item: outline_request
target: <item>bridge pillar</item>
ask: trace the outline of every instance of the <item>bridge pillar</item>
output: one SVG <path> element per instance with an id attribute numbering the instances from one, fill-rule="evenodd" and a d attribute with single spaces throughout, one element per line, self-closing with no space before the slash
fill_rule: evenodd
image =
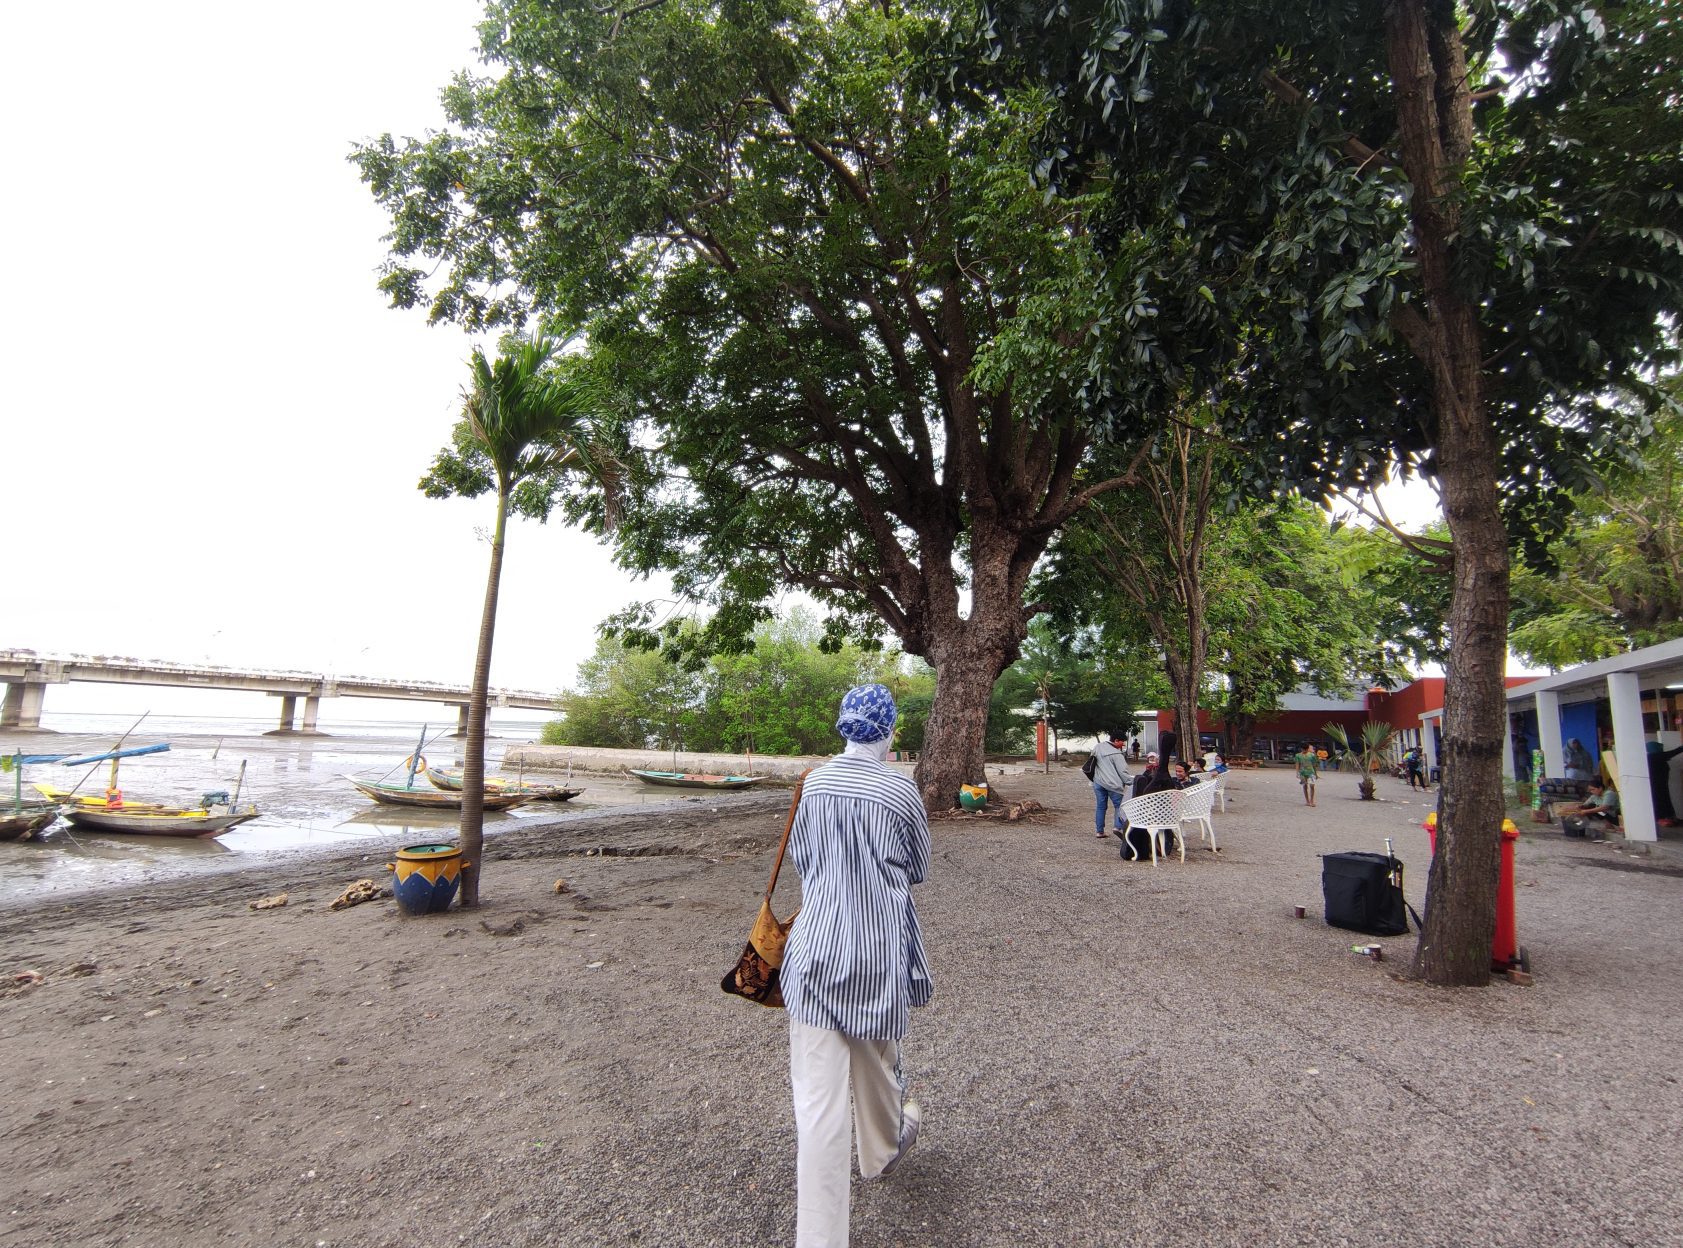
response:
<path id="1" fill-rule="evenodd" d="M 306 696 L 303 715 L 302 732 L 305 734 L 314 735 L 318 733 L 317 722 L 321 699 L 318 695 Z"/>
<path id="2" fill-rule="evenodd" d="M 458 704 L 457 708 L 458 714 L 457 730 L 453 735 L 457 737 L 466 737 L 468 730 L 468 724 L 470 707 L 466 704 Z"/>
<path id="3" fill-rule="evenodd" d="M 11 729 L 39 729 L 41 713 L 44 702 L 45 684 L 25 680 L 8 684 L 4 699 L 0 706 L 0 728 Z"/>
<path id="4" fill-rule="evenodd" d="M 281 701 L 280 721 L 277 729 L 272 731 L 278 734 L 289 734 L 295 732 L 294 721 L 297 700 L 296 695 L 288 694 L 280 695 Z"/>

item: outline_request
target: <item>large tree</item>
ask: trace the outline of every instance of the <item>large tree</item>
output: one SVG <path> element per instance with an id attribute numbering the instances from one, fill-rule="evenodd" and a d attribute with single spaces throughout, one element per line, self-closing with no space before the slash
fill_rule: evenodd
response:
<path id="1" fill-rule="evenodd" d="M 1197 712 L 1204 685 L 1211 641 L 1205 568 L 1212 527 L 1212 507 L 1222 486 L 1217 477 L 1218 446 L 1201 425 L 1183 417 L 1155 440 L 1131 487 L 1095 500 L 1072 529 L 1060 552 L 1064 568 L 1077 559 L 1087 565 L 1079 582 L 1097 592 L 1097 618 L 1113 621 L 1125 619 L 1142 624 L 1160 652 L 1172 694 L 1175 722 L 1181 728 L 1180 755 L 1188 760 L 1199 755 Z"/>
<path id="2" fill-rule="evenodd" d="M 464 394 L 462 418 L 455 429 L 451 446 L 440 452 L 419 485 L 429 497 L 495 495 L 495 520 L 470 695 L 464 757 L 460 833 L 465 865 L 462 872 L 461 905 L 478 906 L 483 854 L 484 753 L 490 671 L 507 526 L 511 512 L 542 520 L 548 516 L 569 478 L 585 477 L 603 500 L 602 519 L 611 526 L 623 472 L 617 425 L 605 412 L 601 391 L 558 358 L 562 343 L 541 337 L 520 342 L 491 361 L 476 347 L 470 361 L 471 384 Z"/>
<path id="3" fill-rule="evenodd" d="M 1092 397 L 1085 351 L 1114 335 L 1090 310 L 1097 264 L 1079 202 L 1046 198 L 1028 181 L 1029 138 L 1042 122 L 1038 97 L 995 101 L 953 91 L 946 9 L 935 1 L 604 4 L 571 0 L 541 5 L 493 2 L 480 33 L 492 77 L 459 77 L 444 94 L 449 128 L 423 139 L 377 139 L 355 153 L 365 179 L 391 215 L 393 260 L 381 281 L 396 303 L 474 327 L 555 315 L 587 327 L 595 361 L 630 397 L 665 476 L 628 508 L 618 553 L 632 571 L 670 570 L 678 593 L 713 609 L 696 645 L 727 649 L 742 644 L 778 586 L 799 586 L 827 607 L 830 639 L 887 634 L 935 668 L 938 684 L 917 780 L 930 808 L 953 805 L 961 782 L 979 778 L 990 689 L 1017 654 L 1034 607 L 1023 599 L 1031 573 L 1058 527 L 1115 480 L 1084 475 Z M 659 641 L 646 613 L 621 620 L 634 641 Z M 1015 324 L 1033 327 L 989 355 Z"/>
<path id="4" fill-rule="evenodd" d="M 1488 982 L 1501 806 L 1509 540 L 1558 524 L 1563 495 L 1587 465 L 1634 442 L 1642 405 L 1599 402 L 1610 387 L 1651 395 L 1652 366 L 1676 354 L 1671 319 L 1683 303 L 1683 46 L 1683 29 L 1659 0 L 1596 8 L 1547 0 L 1389 0 L 1280 5 L 1269 0 L 1167 3 L 1162 0 L 1003 0 L 986 8 L 979 33 L 1000 59 L 1000 72 L 1047 84 L 1060 104 L 1040 168 L 1049 184 L 1088 196 L 1098 179 L 1109 197 L 1101 228 L 1118 310 L 1148 299 L 1160 310 L 1137 350 L 1155 350 L 1215 385 L 1243 385 L 1243 401 L 1223 406 L 1256 486 L 1318 491 L 1371 483 L 1397 463 L 1436 478 L 1453 547 L 1440 838 L 1415 970 L 1437 984 Z M 1131 418 L 1128 392 L 1115 387 L 1117 418 Z"/>

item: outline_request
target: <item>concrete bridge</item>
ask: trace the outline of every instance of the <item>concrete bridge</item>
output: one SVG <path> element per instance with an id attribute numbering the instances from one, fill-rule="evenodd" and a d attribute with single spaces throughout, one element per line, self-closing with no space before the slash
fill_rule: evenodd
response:
<path id="1" fill-rule="evenodd" d="M 322 698 L 355 697 L 423 701 L 455 706 L 458 712 L 457 736 L 466 734 L 470 689 L 465 685 L 326 675 L 288 671 L 249 670 L 103 656 L 48 656 L 24 649 L 0 650 L 0 680 L 7 688 L 0 708 L 0 729 L 38 729 L 48 685 L 81 682 L 199 688 L 260 692 L 280 698 L 279 726 L 274 733 L 318 734 L 317 719 Z M 489 693 L 490 706 L 548 710 L 554 708 L 557 695 L 523 690 L 493 689 Z M 295 723 L 300 699 L 303 703 L 302 726 Z"/>

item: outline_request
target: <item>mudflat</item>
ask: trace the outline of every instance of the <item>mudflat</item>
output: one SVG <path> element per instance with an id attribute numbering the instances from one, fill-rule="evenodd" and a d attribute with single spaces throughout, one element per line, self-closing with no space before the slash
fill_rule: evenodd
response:
<path id="1" fill-rule="evenodd" d="M 1655 1245 L 1683 1242 L 1678 1162 L 1683 1026 L 1683 872 L 1671 843 L 1645 855 L 1527 827 L 1518 849 L 1519 924 L 1537 982 L 1439 991 L 1400 978 L 1415 937 L 1383 939 L 1384 962 L 1351 954 L 1366 938 L 1320 922 L 1319 853 L 1396 844 L 1419 906 L 1428 856 L 1419 799 L 1387 779 L 1377 803 L 1355 801 L 1355 779 L 1329 774 L 1308 811 L 1288 770 L 1235 773 L 1228 810 L 1215 816 L 1219 855 L 1193 840 L 1186 862 L 1132 865 L 1093 835 L 1090 788 L 1074 769 L 990 778 L 1000 798 L 1037 798 L 1050 811 L 1015 822 L 966 815 L 935 821 L 932 878 L 916 892 L 936 979 L 935 1002 L 915 1014 L 904 1063 L 926 1121 L 918 1149 L 890 1182 L 855 1187 L 854 1245 L 1354 1244 Z M 261 862 L 245 870 L 9 906 L 0 921 L 3 943 L 0 1245 L 756 1245 L 793 1241 L 794 1153 L 783 1015 L 722 995 L 717 983 L 742 946 L 782 823 L 787 792 L 772 790 L 523 826 L 489 842 L 482 908 L 409 919 L 385 899 L 334 912 L 328 904 L 359 877 L 385 881 L 380 850 Z M 799 900 L 792 872 L 778 891 L 783 911 Z M 284 907 L 248 907 L 286 891 Z"/>

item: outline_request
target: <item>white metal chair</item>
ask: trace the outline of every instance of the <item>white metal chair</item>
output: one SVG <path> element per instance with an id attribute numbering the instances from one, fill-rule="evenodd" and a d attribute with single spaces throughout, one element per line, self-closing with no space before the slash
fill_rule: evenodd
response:
<path id="1" fill-rule="evenodd" d="M 1122 812 L 1130 831 L 1137 827 L 1147 832 L 1151 847 L 1153 865 L 1157 864 L 1159 838 L 1170 832 L 1175 833 L 1180 842 L 1180 860 L 1185 861 L 1185 845 L 1183 837 L 1179 837 L 1183 792 L 1179 790 L 1165 790 L 1125 800 L 1122 805 Z M 1163 851 L 1167 853 L 1167 841 Z"/>
<path id="2" fill-rule="evenodd" d="M 1219 789 L 1219 780 L 1213 779 L 1200 782 L 1181 792 L 1182 800 L 1179 815 L 1181 823 L 1198 825 L 1201 838 L 1207 842 L 1212 852 L 1219 852 L 1211 818 L 1213 805 Z M 1183 847 L 1185 838 L 1182 834 Z"/>

